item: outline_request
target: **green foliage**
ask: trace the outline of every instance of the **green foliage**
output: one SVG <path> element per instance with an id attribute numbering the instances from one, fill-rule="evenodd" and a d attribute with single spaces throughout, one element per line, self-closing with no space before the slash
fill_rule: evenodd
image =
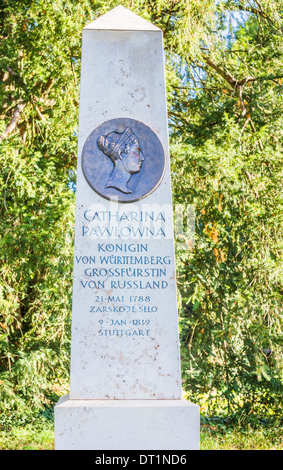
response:
<path id="1" fill-rule="evenodd" d="M 71 299 L 73 236 L 74 193 L 69 187 L 74 183 L 76 160 L 76 140 L 78 113 L 80 35 L 84 19 L 79 12 L 81 2 L 7 2 L 2 2 L 1 17 L 1 55 L 0 64 L 2 83 L 0 98 L 2 114 L 1 151 L 1 192 L 0 269 L 1 273 L 0 296 L 0 334 L 1 406 L 8 416 L 16 412 L 18 417 L 39 409 L 48 403 L 52 387 L 58 387 L 64 378 L 68 377 Z"/>
<path id="2" fill-rule="evenodd" d="M 36 416 L 30 423 L 22 425 L 13 425 L 7 430 L 0 430 L 0 450 L 54 450 L 54 426 L 53 419 L 48 419 L 43 416 Z"/>
<path id="3" fill-rule="evenodd" d="M 197 60 L 184 57 L 177 104 L 171 101 L 172 128 L 171 149 L 175 203 L 195 204 L 196 220 L 195 249 L 178 252 L 179 290 L 182 296 L 181 329 L 184 383 L 191 399 L 206 403 L 206 412 L 211 413 L 220 412 L 231 416 L 255 417 L 280 415 L 282 391 L 282 146 L 282 72 L 279 67 L 282 60 L 282 20 L 280 26 L 261 11 L 255 9 L 245 24 L 245 28 L 239 26 L 232 43 L 219 41 L 216 49 L 209 47 L 213 40 L 201 44 Z M 219 397 L 225 398 L 227 408 L 219 410 Z M 249 10 L 249 2 L 241 2 L 241 8 Z M 231 2 L 222 2 L 222 7 L 229 7 Z"/>
<path id="4" fill-rule="evenodd" d="M 279 427 L 268 428 L 263 427 L 256 430 L 250 426 L 245 428 L 241 427 L 231 427 L 225 428 L 225 426 L 220 426 L 214 423 L 202 425 L 200 436 L 200 449 L 203 450 L 276 450 L 282 450 L 283 443 L 282 442 L 282 436 L 280 432 L 281 428 Z"/>
<path id="5" fill-rule="evenodd" d="M 0 404 L 2 426 L 31 419 L 35 412 L 44 411 L 68 386 L 70 339 L 74 209 L 79 97 L 81 32 L 84 26 L 119 3 L 160 27 L 164 36 L 174 204 L 194 205 L 196 214 L 195 245 L 177 252 L 178 282 L 180 297 L 180 327 L 184 388 L 191 400 L 200 403 L 204 413 L 236 416 L 242 423 L 245 416 L 278 416 L 282 386 L 282 48 L 282 1 L 210 0 L 126 0 L 120 1 L 72 0 L 2 0 L 0 12 L 1 35 L 0 46 L 0 111 L 1 210 L 0 229 Z"/>

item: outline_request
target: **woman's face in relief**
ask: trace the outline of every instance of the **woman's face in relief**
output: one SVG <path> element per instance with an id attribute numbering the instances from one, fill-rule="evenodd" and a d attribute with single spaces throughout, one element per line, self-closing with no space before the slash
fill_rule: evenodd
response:
<path id="1" fill-rule="evenodd" d="M 122 161 L 125 169 L 128 173 L 133 174 L 139 172 L 143 161 L 144 159 L 138 140 L 136 139 L 130 146 L 128 153 L 124 153 Z"/>

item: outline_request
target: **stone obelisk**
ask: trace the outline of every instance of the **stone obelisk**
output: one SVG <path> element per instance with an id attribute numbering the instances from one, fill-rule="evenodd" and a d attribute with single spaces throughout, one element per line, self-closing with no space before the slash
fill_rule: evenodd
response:
<path id="1" fill-rule="evenodd" d="M 173 221 L 168 143 L 168 136 L 162 31 L 158 28 L 120 5 L 83 28 L 76 203 L 71 356 L 70 393 L 60 399 L 55 408 L 55 449 L 94 450 L 199 449 L 199 407 L 182 399 L 175 269 Z"/>

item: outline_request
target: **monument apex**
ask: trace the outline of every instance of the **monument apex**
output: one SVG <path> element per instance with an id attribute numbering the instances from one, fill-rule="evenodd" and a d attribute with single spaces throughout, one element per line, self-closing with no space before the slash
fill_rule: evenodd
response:
<path id="1" fill-rule="evenodd" d="M 121 5 L 119 5 L 84 27 L 83 30 L 89 30 L 93 29 L 96 30 L 103 29 L 107 30 L 134 31 L 161 31 L 160 29 L 143 18 L 139 16 L 127 9 Z"/>

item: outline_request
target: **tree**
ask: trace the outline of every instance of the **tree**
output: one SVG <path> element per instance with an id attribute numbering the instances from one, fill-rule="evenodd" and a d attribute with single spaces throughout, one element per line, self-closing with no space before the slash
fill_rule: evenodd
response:
<path id="1" fill-rule="evenodd" d="M 219 2 L 215 12 L 217 33 L 202 38 L 198 53 L 194 56 L 183 46 L 180 84 L 175 94 L 170 112 L 172 129 L 172 164 L 176 202 L 196 204 L 196 238 L 193 252 L 179 252 L 179 284 L 183 302 L 182 329 L 184 379 L 193 398 L 197 389 L 213 411 L 220 396 L 225 397 L 227 412 L 230 416 L 265 415 L 277 413 L 282 393 L 282 157 L 282 21 L 279 2 L 235 2 Z M 233 9 L 246 13 L 244 25 L 238 24 L 232 41 L 221 35 L 221 18 Z"/>
<path id="2" fill-rule="evenodd" d="M 2 81 L 0 98 L 2 115 L 0 135 L 1 143 L 1 194 L 0 267 L 1 273 L 0 296 L 0 333 L 1 407 L 10 412 L 17 410 L 17 416 L 40 408 L 49 402 L 50 396 L 68 375 L 70 330 L 74 205 L 74 192 L 71 188 L 75 181 L 77 143 L 80 40 L 81 31 L 87 17 L 92 11 L 88 2 L 58 1 L 54 3 L 47 1 L 7 1 L 1 2 L 1 49 L 0 70 Z"/>

